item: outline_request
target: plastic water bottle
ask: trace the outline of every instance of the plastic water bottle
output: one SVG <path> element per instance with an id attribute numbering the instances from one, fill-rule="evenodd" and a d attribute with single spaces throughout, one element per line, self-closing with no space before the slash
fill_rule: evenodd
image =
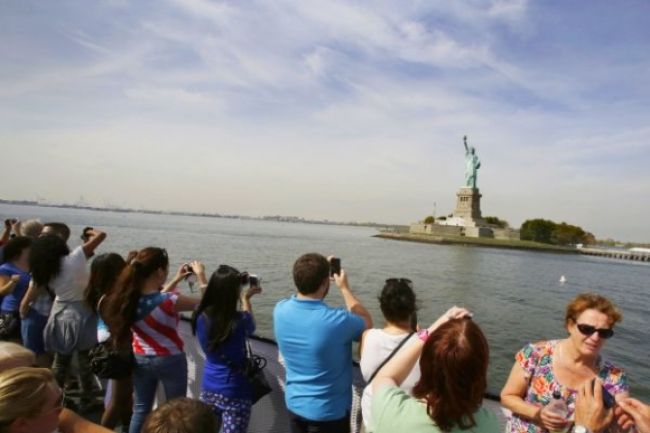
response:
<path id="1" fill-rule="evenodd" d="M 553 413 L 560 416 L 566 420 L 568 415 L 568 408 L 566 403 L 562 397 L 561 392 L 557 390 L 553 392 L 551 402 L 547 406 L 548 410 Z M 568 429 L 568 424 L 567 427 L 563 429 L 557 430 L 552 431 L 552 433 L 565 433 Z"/>

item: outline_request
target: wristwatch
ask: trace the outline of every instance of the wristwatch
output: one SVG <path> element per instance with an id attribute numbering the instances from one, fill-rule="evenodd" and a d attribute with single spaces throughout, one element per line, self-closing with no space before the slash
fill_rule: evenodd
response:
<path id="1" fill-rule="evenodd" d="M 573 433 L 592 433 L 592 431 L 586 427 L 582 425 L 577 424 L 574 426 Z"/>

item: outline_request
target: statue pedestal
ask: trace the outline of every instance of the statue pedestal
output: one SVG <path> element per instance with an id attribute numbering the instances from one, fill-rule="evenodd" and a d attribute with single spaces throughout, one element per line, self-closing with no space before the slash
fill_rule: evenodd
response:
<path id="1" fill-rule="evenodd" d="M 456 208 L 453 213 L 453 218 L 463 219 L 464 223 L 463 226 L 468 227 L 478 227 L 486 225 L 482 218 L 480 206 L 480 199 L 482 196 L 477 188 L 467 187 L 461 187 L 457 194 L 457 203 Z"/>

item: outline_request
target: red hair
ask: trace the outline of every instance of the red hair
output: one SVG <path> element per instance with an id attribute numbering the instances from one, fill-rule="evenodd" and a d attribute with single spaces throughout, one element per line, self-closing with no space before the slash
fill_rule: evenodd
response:
<path id="1" fill-rule="evenodd" d="M 487 370 L 489 358 L 489 346 L 481 329 L 470 319 L 455 319 L 443 324 L 430 335 L 424 346 L 420 359 L 421 378 L 413 389 L 414 397 L 426 400 L 428 415 L 442 431 L 449 431 L 456 426 L 462 429 L 468 429 L 476 425 L 473 415 L 480 407 L 487 387 Z"/>
<path id="2" fill-rule="evenodd" d="M 619 309 L 608 299 L 600 295 L 592 293 L 581 293 L 568 304 L 565 317 L 565 325 L 569 325 L 570 321 L 576 322 L 578 317 L 586 310 L 593 309 L 605 314 L 608 318 L 611 326 L 622 320 L 622 315 Z"/>

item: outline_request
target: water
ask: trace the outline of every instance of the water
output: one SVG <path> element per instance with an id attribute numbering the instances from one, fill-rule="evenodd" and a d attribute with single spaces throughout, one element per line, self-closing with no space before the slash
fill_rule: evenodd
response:
<path id="1" fill-rule="evenodd" d="M 512 365 L 514 353 L 527 342 L 564 337 L 563 319 L 566 303 L 579 292 L 594 291 L 611 298 L 623 311 L 624 321 L 616 327 L 616 335 L 604 346 L 603 355 L 627 370 L 634 395 L 650 402 L 650 367 L 647 362 L 650 344 L 648 284 L 650 273 L 650 264 L 612 260 L 593 257 L 458 246 L 442 246 L 393 241 L 374 238 L 375 229 L 194 217 L 117 213 L 34 207 L 0 205 L 0 215 L 22 219 L 36 216 L 45 221 L 59 220 L 69 223 L 76 236 L 84 226 L 90 225 L 106 231 L 109 237 L 100 248 L 101 252 L 115 251 L 121 253 L 151 245 L 166 247 L 174 268 L 193 259 L 202 260 L 210 272 L 223 262 L 263 277 L 264 293 L 252 299 L 260 335 L 272 337 L 271 311 L 276 301 L 294 292 L 291 276 L 291 265 L 300 254 L 313 251 L 340 256 L 348 273 L 352 289 L 371 312 L 377 327 L 382 323 L 377 297 L 385 279 L 391 277 L 407 277 L 413 281 L 420 305 L 420 324 L 427 325 L 454 304 L 470 308 L 489 339 L 491 350 L 490 389 L 499 392 Z M 333 305 L 342 305 L 341 297 L 333 287 L 326 301 Z M 559 284 L 560 275 L 566 275 L 567 283 Z"/>

